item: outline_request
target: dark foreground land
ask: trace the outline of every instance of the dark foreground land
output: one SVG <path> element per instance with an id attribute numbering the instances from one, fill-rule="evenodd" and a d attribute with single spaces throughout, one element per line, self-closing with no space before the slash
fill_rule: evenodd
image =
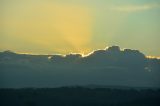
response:
<path id="1" fill-rule="evenodd" d="M 35 89 L 35 88 L 15 89 L 0 89 L 0 106 L 160 106 L 160 89 L 153 90 L 149 89 L 125 89 L 105 88 L 94 88 L 74 87 L 62 87 L 60 88 L 41 88 Z"/>

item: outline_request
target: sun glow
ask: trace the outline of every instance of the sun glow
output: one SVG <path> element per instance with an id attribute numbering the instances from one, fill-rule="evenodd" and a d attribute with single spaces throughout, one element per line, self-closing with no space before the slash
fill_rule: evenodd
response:
<path id="1" fill-rule="evenodd" d="M 160 56 L 146 56 L 147 58 L 152 59 L 160 59 Z"/>
<path id="2" fill-rule="evenodd" d="M 146 1 L 134 3 L 131 1 L 121 2 L 121 3 L 117 0 L 1 0 L 0 5 L 1 9 L 0 14 L 0 51 L 10 50 L 19 53 L 44 54 L 59 54 L 80 53 L 86 55 L 94 50 L 103 48 L 106 46 L 119 45 L 117 46 L 133 49 L 137 49 L 144 52 L 146 54 L 155 56 L 159 56 L 160 50 L 158 47 L 160 37 L 159 34 L 159 28 L 160 26 L 159 21 L 160 13 L 159 15 L 160 6 L 159 2 L 150 2 Z"/>
<path id="3" fill-rule="evenodd" d="M 90 50 L 89 45 L 92 34 L 92 17 L 90 9 L 84 6 L 79 5 L 52 3 L 53 4 L 47 3 L 43 4 L 40 4 L 27 6 L 22 9 L 19 8 L 21 7 L 13 8 L 16 10 L 10 11 L 18 15 L 11 16 L 11 18 L 5 18 L 3 24 L 4 27 L 2 31 L 5 35 L 9 36 L 10 40 L 10 44 L 14 43 L 15 46 L 16 44 L 16 48 L 8 45 L 2 42 L 3 46 L 6 48 L 20 52 L 25 52 L 23 51 L 30 52 L 27 49 L 34 51 L 34 50 L 41 54 L 44 51 L 50 53 L 54 53 L 55 51 L 58 53 L 66 54 L 71 52 L 82 53 L 87 54 Z M 26 47 L 25 50 L 21 46 L 27 45 L 25 46 L 33 45 L 29 47 L 31 48 Z"/>

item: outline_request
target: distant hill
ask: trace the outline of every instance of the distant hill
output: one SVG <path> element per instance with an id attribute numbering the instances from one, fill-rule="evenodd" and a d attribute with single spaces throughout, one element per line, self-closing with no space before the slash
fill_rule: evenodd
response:
<path id="1" fill-rule="evenodd" d="M 160 104 L 160 90 L 143 89 L 139 90 L 133 89 L 124 89 L 98 88 L 94 88 L 94 89 L 82 87 L 61 87 L 59 88 L 41 88 L 35 89 L 31 88 L 19 89 L 0 89 L 0 97 L 1 103 L 0 101 L 0 106 L 47 106 L 95 106 L 159 106 Z"/>

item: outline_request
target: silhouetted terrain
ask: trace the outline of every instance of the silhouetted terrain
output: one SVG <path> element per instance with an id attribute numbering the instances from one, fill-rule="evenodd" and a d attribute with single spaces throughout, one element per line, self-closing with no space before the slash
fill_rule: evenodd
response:
<path id="1" fill-rule="evenodd" d="M 122 50 L 117 46 L 112 46 L 107 49 L 103 50 L 99 50 L 95 51 L 87 56 L 84 57 L 79 54 L 70 54 L 65 56 L 59 55 L 40 55 L 18 54 L 10 51 L 0 52 L 0 88 L 16 88 L 33 87 L 38 88 L 47 87 L 54 87 L 67 86 L 82 85 L 82 86 L 91 84 L 100 85 L 126 86 L 135 87 L 141 87 L 160 88 L 160 60 L 155 58 L 156 59 L 147 58 L 144 54 L 137 50 L 126 49 Z"/>
<path id="2" fill-rule="evenodd" d="M 93 88 L 95 89 L 80 87 L 63 87 L 59 88 L 46 88 L 40 89 L 42 88 L 36 89 L 31 88 L 25 89 L 0 89 L 0 106 L 159 106 L 160 104 L 160 90 L 140 89 L 142 90 L 128 89 L 120 89 L 100 88 Z"/>

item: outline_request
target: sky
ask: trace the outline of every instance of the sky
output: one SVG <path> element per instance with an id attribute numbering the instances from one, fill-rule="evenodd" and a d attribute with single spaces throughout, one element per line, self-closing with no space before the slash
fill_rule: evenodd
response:
<path id="1" fill-rule="evenodd" d="M 159 42 L 160 36 L 160 0 L 0 0 L 0 51 L 9 50 L 20 53 L 47 54 L 59 54 L 78 53 L 87 54 L 97 49 L 103 49 L 108 46 L 117 45 L 123 48 L 137 49 L 147 55 L 160 56 Z"/>

